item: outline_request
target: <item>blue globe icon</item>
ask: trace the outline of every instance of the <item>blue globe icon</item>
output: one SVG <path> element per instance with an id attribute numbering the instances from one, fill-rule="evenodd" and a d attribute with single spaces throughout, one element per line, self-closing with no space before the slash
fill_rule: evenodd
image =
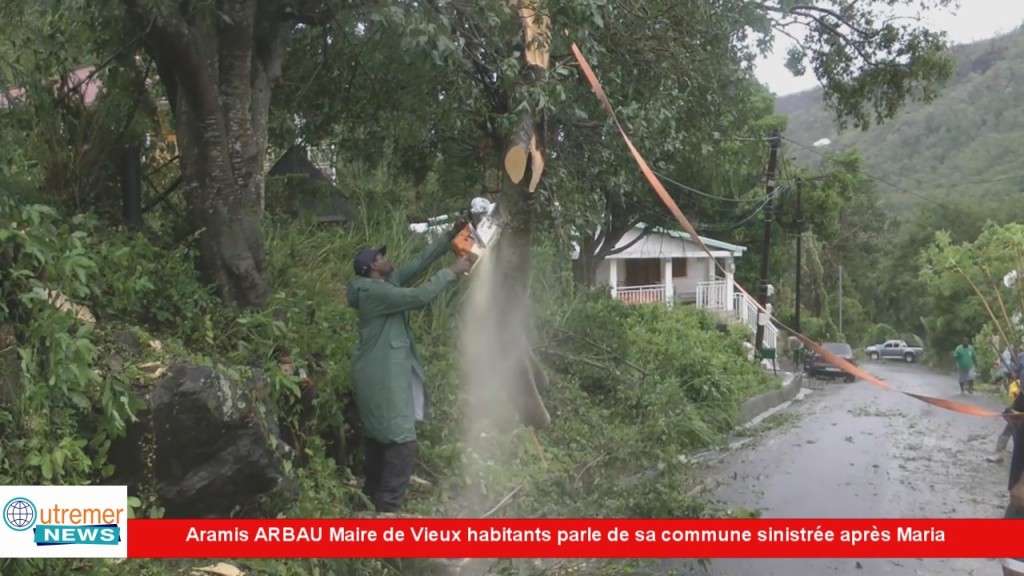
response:
<path id="1" fill-rule="evenodd" d="M 29 529 L 35 524 L 37 512 L 34 504 L 30 500 L 19 497 L 8 501 L 3 510 L 4 520 L 5 524 L 12 530 L 17 531 L 24 531 Z"/>

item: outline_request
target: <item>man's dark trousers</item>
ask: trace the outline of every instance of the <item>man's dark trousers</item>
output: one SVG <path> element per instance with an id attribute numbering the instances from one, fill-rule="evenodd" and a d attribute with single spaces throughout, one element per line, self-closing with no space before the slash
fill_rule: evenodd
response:
<path id="1" fill-rule="evenodd" d="M 417 441 L 401 443 L 383 443 L 367 438 L 365 444 L 365 478 L 363 492 L 371 501 L 378 512 L 394 512 L 400 509 L 405 502 L 406 494 L 415 465 L 418 448 Z"/>

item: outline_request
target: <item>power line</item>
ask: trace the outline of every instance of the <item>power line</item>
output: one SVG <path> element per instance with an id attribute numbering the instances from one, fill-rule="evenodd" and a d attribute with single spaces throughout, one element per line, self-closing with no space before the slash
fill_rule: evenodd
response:
<path id="1" fill-rule="evenodd" d="M 775 198 L 785 193 L 788 189 L 781 187 L 774 192 L 772 198 L 766 197 L 758 199 L 760 203 L 748 213 L 741 217 L 738 221 L 706 224 L 698 222 L 694 222 L 694 228 L 702 232 L 726 232 L 738 229 L 749 222 L 764 211 L 770 200 Z M 656 212 L 652 207 L 647 206 L 642 209 L 639 208 L 638 203 L 631 206 L 638 212 L 646 216 L 650 216 L 654 219 L 659 220 L 665 217 L 664 212 Z"/>
<path id="2" fill-rule="evenodd" d="M 780 187 L 773 195 L 762 199 L 761 204 L 749 214 L 737 222 L 728 224 L 712 224 L 708 225 L 700 224 L 695 224 L 694 227 L 699 230 L 706 231 L 731 231 L 740 228 L 760 213 L 762 213 L 773 197 L 786 189 Z"/>
<path id="3" fill-rule="evenodd" d="M 651 170 L 662 180 L 694 194 L 718 201 L 740 203 L 760 202 L 764 198 L 740 198 L 719 196 L 704 192 L 690 186 L 680 183 L 661 173 Z"/>

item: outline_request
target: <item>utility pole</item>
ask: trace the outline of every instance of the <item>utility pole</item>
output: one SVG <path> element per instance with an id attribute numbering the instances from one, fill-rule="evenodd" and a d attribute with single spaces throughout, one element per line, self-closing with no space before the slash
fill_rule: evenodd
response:
<path id="1" fill-rule="evenodd" d="M 760 271 L 760 286 L 758 302 L 762 310 L 767 310 L 769 262 L 773 201 L 776 185 L 776 175 L 781 139 L 779 129 L 774 129 L 770 138 L 770 150 L 766 178 L 766 197 L 764 209 L 764 223 L 762 247 L 762 257 Z M 765 312 L 760 312 L 755 335 L 755 351 L 760 354 L 763 349 L 765 323 L 770 321 Z"/>
<path id="2" fill-rule="evenodd" d="M 796 245 L 795 298 L 794 321 L 794 327 L 797 332 L 801 332 L 801 285 L 802 263 L 802 244 L 803 220 L 801 203 L 802 181 L 798 179 L 796 183 L 796 211 L 795 218 L 797 236 L 796 237 Z"/>
<path id="3" fill-rule="evenodd" d="M 840 334 L 843 334 L 843 267 L 840 263 L 838 267 L 838 292 L 839 296 L 838 313 L 838 327 Z"/>

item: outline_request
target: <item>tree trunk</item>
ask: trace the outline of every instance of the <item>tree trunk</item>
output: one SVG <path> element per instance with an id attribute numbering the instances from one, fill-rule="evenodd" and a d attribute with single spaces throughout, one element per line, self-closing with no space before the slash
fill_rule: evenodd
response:
<path id="1" fill-rule="evenodd" d="M 287 29 L 279 11 L 259 0 L 224 0 L 216 5 L 196 5 L 186 17 L 172 5 L 144 3 L 139 0 L 128 0 L 128 11 L 140 29 L 146 29 L 146 49 L 155 62 L 175 118 L 182 175 L 192 227 L 199 232 L 200 269 L 226 302 L 247 308 L 264 305 L 271 290 L 261 227 L 264 196 L 264 168 L 271 89 L 280 74 L 283 37 Z"/>
<path id="2" fill-rule="evenodd" d="M 597 240 L 587 237 L 582 237 L 579 243 L 579 253 L 577 258 L 573 263 L 573 272 L 574 280 L 579 286 L 594 287 L 597 281 L 597 269 L 600 263 L 600 258 L 596 252 L 599 248 Z"/>
<path id="3" fill-rule="evenodd" d="M 205 280 L 216 287 L 221 298 L 226 302 L 243 307 L 257 307 L 264 304 L 271 291 L 261 228 L 263 186 L 263 177 L 234 179 L 231 164 L 210 153 L 210 142 L 219 139 L 220 135 L 203 133 L 199 122 L 183 121 L 192 115 L 186 104 L 180 102 L 175 112 L 178 123 L 178 143 L 184 188 L 193 229 L 201 231 L 198 240 L 201 271 Z M 256 163 L 256 159 L 249 159 L 247 169 L 250 174 L 262 174 L 262 165 Z"/>
<path id="4" fill-rule="evenodd" d="M 531 360 L 529 337 L 531 330 L 529 296 L 533 223 L 533 198 L 543 172 L 545 154 L 543 116 L 527 110 L 514 131 L 508 135 L 502 148 L 504 169 L 502 176 L 499 201 L 502 217 L 502 236 L 497 248 L 497 287 L 496 301 L 500 306 L 497 325 L 505 342 L 503 349 L 522 355 L 521 371 L 512 381 L 522 384 L 522 388 L 515 391 L 512 399 L 524 425 L 542 429 L 550 426 L 550 418 L 537 389 L 538 374 L 534 370 L 538 367 Z M 525 67 L 520 85 L 527 88 L 544 80 L 548 61 L 546 39 L 549 33 L 547 17 L 536 18 L 533 8 L 516 0 L 509 2 L 518 9 L 523 27 Z"/>

